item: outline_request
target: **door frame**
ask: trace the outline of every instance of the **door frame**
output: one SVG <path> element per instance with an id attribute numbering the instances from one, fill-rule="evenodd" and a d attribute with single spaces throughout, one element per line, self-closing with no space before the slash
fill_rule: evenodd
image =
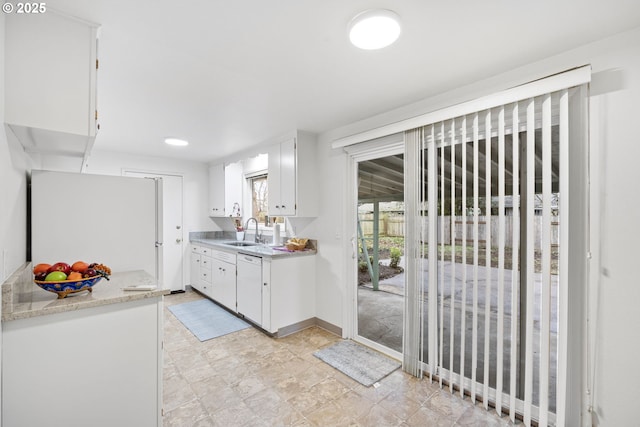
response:
<path id="1" fill-rule="evenodd" d="M 357 270 L 358 266 L 357 239 L 358 167 L 359 162 L 404 153 L 404 133 L 398 133 L 374 140 L 350 146 L 344 148 L 347 154 L 347 184 L 346 188 L 344 225 L 345 235 L 349 237 L 345 242 L 345 254 L 351 254 L 346 257 L 345 267 L 346 287 L 343 308 L 344 323 L 343 328 L 343 338 L 351 339 L 396 359 L 402 360 L 401 353 L 358 335 L 358 327 Z"/>
<path id="2" fill-rule="evenodd" d="M 187 269 L 190 269 L 190 265 L 185 266 L 185 260 L 189 259 L 185 255 L 189 245 L 185 245 L 184 212 L 184 174 L 179 172 L 157 171 L 148 169 L 128 168 L 121 168 L 121 176 L 127 176 L 127 172 L 142 174 L 147 174 L 151 176 L 156 176 L 161 177 L 165 176 L 172 177 L 177 177 L 181 178 L 182 185 L 181 192 L 180 208 L 181 216 L 181 225 L 182 247 L 180 263 L 182 267 L 181 275 L 182 289 L 171 292 L 183 292 L 187 283 Z M 165 252 L 163 249 L 163 267 L 165 263 Z M 165 244 L 167 237 L 163 235 L 163 245 Z M 163 222 L 165 217 L 163 214 Z M 164 199 L 164 193 L 163 195 L 163 201 Z M 164 223 L 162 225 L 164 228 Z"/>

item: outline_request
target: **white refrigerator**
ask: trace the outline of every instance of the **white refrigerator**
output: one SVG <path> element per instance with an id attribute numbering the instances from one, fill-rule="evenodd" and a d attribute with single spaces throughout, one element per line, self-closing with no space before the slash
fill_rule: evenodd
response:
<path id="1" fill-rule="evenodd" d="M 62 262 L 71 263 L 80 260 L 90 263 L 95 262 L 107 265 L 114 272 L 136 270 L 144 270 L 158 279 L 158 286 L 162 288 L 162 180 L 102 175 L 33 170 L 31 180 L 31 257 L 33 264 Z"/>

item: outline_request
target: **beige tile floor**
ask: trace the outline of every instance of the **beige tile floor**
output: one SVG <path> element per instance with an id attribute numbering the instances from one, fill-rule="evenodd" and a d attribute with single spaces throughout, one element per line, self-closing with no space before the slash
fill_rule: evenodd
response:
<path id="1" fill-rule="evenodd" d="M 203 298 L 197 292 L 189 291 L 165 297 L 165 337 L 163 398 L 164 410 L 164 426 L 196 427 L 221 426 L 405 426 L 507 426 L 511 424 L 506 417 L 500 418 L 494 413 L 488 413 L 479 405 L 451 394 L 426 380 L 419 380 L 399 370 L 380 381 L 380 387 L 365 387 L 316 358 L 312 353 L 341 339 L 325 330 L 314 327 L 280 339 L 274 339 L 253 328 L 244 330 L 203 342 L 194 337 L 168 310 L 167 306 Z"/>

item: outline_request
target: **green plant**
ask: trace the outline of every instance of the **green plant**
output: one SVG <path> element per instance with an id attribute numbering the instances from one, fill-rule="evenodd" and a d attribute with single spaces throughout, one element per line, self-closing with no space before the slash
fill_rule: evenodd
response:
<path id="1" fill-rule="evenodd" d="M 391 259 L 390 263 L 390 267 L 394 268 L 398 268 L 400 260 L 402 254 L 400 249 L 396 247 L 392 247 L 391 249 L 390 247 L 390 255 Z"/>

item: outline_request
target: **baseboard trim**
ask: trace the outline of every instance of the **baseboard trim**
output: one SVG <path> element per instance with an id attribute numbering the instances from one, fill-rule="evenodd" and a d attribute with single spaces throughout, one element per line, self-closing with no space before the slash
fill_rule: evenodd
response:
<path id="1" fill-rule="evenodd" d="M 316 317 L 310 318 L 282 328 L 279 328 L 277 334 L 276 332 L 275 337 L 280 338 L 284 337 L 308 328 L 315 326 L 319 327 L 327 331 L 340 337 L 342 336 L 342 329 L 330 323 Z"/>

